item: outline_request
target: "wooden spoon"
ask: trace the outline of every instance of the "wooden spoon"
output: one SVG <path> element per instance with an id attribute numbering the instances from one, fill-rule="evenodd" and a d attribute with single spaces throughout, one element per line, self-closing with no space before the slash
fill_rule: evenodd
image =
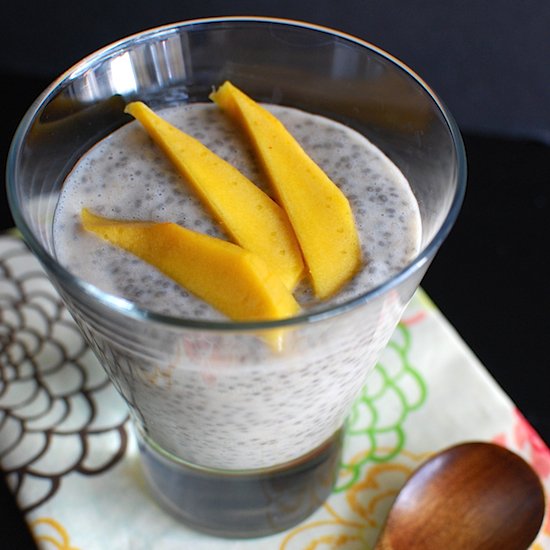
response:
<path id="1" fill-rule="evenodd" d="M 544 517 L 545 507 L 545 497 L 540 479 L 528 464 L 516 454 L 498 445 L 480 442 L 470 442 L 451 447 L 435 455 L 416 470 L 399 493 L 388 516 L 375 550 L 526 550 L 537 535 Z"/>

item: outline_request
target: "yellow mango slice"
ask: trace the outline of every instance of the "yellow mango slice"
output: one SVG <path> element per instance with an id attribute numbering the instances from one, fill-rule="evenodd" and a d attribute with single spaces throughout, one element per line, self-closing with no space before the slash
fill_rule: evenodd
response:
<path id="1" fill-rule="evenodd" d="M 225 83 L 209 97 L 245 128 L 253 144 L 281 204 L 287 213 L 298 239 L 312 282 L 315 293 L 321 299 L 329 297 L 340 289 L 357 271 L 361 264 L 361 254 L 360 243 L 352 211 L 347 198 L 322 170 L 307 154 L 276 117 L 229 82 Z"/>
<path id="2" fill-rule="evenodd" d="M 152 265 L 167 276 L 232 319 L 241 321 L 270 320 L 285 318 L 298 313 L 299 306 L 290 292 L 262 258 L 232 243 L 192 231 L 173 223 L 138 222 L 114 220 L 102 217 L 83 209 L 81 215 L 83 227 L 109 242 L 131 253 Z"/>
<path id="3" fill-rule="evenodd" d="M 141 102 L 134 102 L 127 105 L 125 111 L 138 120 L 192 187 L 208 209 L 234 242 L 262 257 L 272 269 L 276 271 L 289 290 L 293 291 L 304 272 L 304 264 L 296 237 L 285 212 L 279 205 L 234 167 L 206 147 L 193 137 L 184 133 L 154 113 L 151 109 Z"/>

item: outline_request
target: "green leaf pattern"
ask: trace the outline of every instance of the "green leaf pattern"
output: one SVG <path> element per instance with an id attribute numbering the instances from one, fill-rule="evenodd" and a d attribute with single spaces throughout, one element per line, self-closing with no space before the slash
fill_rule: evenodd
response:
<path id="1" fill-rule="evenodd" d="M 423 405 L 427 396 L 427 386 L 423 378 L 410 362 L 411 330 L 403 321 L 398 326 L 381 359 L 376 365 L 360 395 L 354 404 L 346 425 L 346 435 L 340 477 L 334 491 L 339 492 L 349 489 L 359 478 L 362 466 L 367 462 L 380 463 L 389 461 L 401 452 L 405 445 L 406 434 L 403 426 L 409 414 Z M 356 453 L 357 449 L 363 449 L 358 460 Z"/>

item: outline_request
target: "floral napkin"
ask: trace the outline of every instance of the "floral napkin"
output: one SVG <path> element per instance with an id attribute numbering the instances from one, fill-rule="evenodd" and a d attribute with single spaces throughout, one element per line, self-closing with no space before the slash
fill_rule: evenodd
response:
<path id="1" fill-rule="evenodd" d="M 328 502 L 299 526 L 278 535 L 252 540 L 224 540 L 193 532 L 162 511 L 149 494 L 140 467 L 136 444 L 125 406 L 108 381 L 106 375 L 83 340 L 75 324 L 34 258 L 18 237 L 3 236 L 0 241 L 0 465 L 41 550 L 249 550 L 363 550 L 372 548 L 394 497 L 413 470 L 433 452 L 465 440 L 488 440 L 510 447 L 533 465 L 550 495 L 550 451 L 421 289 L 417 292 L 368 383 L 354 405 L 347 426 L 344 454 L 338 481 Z M 532 550 L 550 549 L 550 516 L 548 512 Z"/>

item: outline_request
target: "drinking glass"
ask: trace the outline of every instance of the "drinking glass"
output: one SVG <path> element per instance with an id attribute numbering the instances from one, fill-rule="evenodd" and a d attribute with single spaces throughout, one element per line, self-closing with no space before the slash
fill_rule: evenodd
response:
<path id="1" fill-rule="evenodd" d="M 455 221 L 465 190 L 465 158 L 461 138 L 453 118 L 425 83 L 402 63 L 373 45 L 338 31 L 300 22 L 258 17 L 232 17 L 188 21 L 141 32 L 95 52 L 61 75 L 32 105 L 19 126 L 10 151 L 7 174 L 9 201 L 16 223 L 33 253 L 37 256 L 112 381 L 128 405 L 139 442 L 144 472 L 158 501 L 188 525 L 223 537 L 257 537 L 289 528 L 311 514 L 330 495 L 338 470 L 343 427 L 348 413 L 430 263 Z M 285 320 L 258 322 L 213 321 L 171 317 L 143 309 L 124 299 L 108 294 L 70 273 L 57 261 L 52 236 L 52 219 L 64 180 L 77 161 L 90 147 L 131 119 L 122 110 L 128 101 L 139 99 L 156 109 L 182 103 L 205 102 L 213 88 L 228 79 L 259 101 L 287 105 L 337 120 L 365 135 L 393 160 L 408 180 L 419 204 L 422 224 L 422 250 L 404 269 L 382 284 L 338 305 L 326 305 Z M 265 344 L 276 333 L 285 337 L 283 351 Z"/>

